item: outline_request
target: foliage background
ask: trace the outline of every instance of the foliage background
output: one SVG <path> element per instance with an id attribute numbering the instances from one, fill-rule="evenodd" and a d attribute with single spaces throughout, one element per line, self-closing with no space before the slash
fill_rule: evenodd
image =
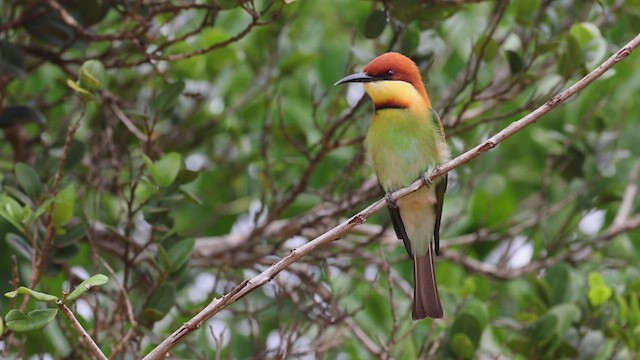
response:
<path id="1" fill-rule="evenodd" d="M 595 67 L 639 32 L 639 1 L 467 1 L 463 0 L 331 1 L 170 1 L 0 1 L 0 125 L 4 133 L 0 148 L 2 191 L 0 198 L 0 288 L 3 293 L 22 285 L 59 296 L 93 274 L 106 273 L 111 281 L 76 300 L 71 307 L 102 350 L 113 358 L 140 358 L 206 304 L 381 196 L 364 158 L 362 140 L 373 110 L 358 85 L 335 89 L 332 84 L 386 50 L 402 51 L 420 64 L 430 97 L 444 122 L 454 157 L 537 107 Z M 637 358 L 640 353 L 640 207 L 636 196 L 640 171 L 638 159 L 640 57 L 635 53 L 566 104 L 480 158 L 451 172 L 442 231 L 444 248 L 437 264 L 437 277 L 446 315 L 444 321 L 411 321 L 411 266 L 384 213 L 283 272 L 268 284 L 219 313 L 172 351 L 176 358 L 560 358 Z M 0 352 L 9 359 L 47 354 L 53 358 L 91 358 L 61 314 L 42 330 L 23 333 L 0 327 Z M 14 307 L 26 311 L 52 306 L 20 297 L 0 301 L 3 316 Z"/>

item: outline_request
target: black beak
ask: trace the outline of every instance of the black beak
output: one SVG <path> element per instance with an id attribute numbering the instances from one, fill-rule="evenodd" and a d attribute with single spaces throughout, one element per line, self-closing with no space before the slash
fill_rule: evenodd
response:
<path id="1" fill-rule="evenodd" d="M 334 86 L 350 82 L 371 82 L 379 80 L 378 78 L 374 77 L 371 76 L 363 72 L 359 72 L 361 73 L 357 73 L 350 75 L 349 75 L 341 79 L 334 84 Z"/>

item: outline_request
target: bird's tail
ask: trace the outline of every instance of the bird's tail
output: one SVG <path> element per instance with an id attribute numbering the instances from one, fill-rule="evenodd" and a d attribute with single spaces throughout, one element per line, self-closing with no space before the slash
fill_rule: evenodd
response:
<path id="1" fill-rule="evenodd" d="M 413 267 L 414 271 L 414 294 L 412 310 L 412 319 L 419 320 L 427 317 L 434 318 L 443 318 L 443 312 L 438 293 L 434 270 L 433 253 L 433 242 L 430 242 L 426 255 L 420 256 L 414 255 Z"/>

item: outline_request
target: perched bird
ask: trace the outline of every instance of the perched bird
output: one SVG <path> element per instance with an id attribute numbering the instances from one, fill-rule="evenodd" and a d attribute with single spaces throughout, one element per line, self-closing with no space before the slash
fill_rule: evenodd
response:
<path id="1" fill-rule="evenodd" d="M 349 75 L 338 81 L 335 85 L 352 82 L 363 83 L 365 91 L 373 101 L 375 112 L 365 139 L 365 147 L 368 161 L 373 167 L 381 187 L 385 191 L 394 228 L 398 238 L 403 240 L 406 249 L 413 261 L 414 279 L 414 295 L 412 309 L 412 319 L 417 320 L 427 317 L 442 318 L 443 310 L 440 302 L 435 278 L 433 254 L 439 252 L 439 231 L 447 180 L 446 174 L 431 184 L 424 174 L 449 159 L 449 151 L 440 119 L 432 108 L 417 66 L 410 58 L 395 52 L 390 52 L 377 57 L 364 67 L 364 72 Z M 412 183 L 421 176 L 427 186 L 397 200 L 392 198 L 391 193 Z"/>

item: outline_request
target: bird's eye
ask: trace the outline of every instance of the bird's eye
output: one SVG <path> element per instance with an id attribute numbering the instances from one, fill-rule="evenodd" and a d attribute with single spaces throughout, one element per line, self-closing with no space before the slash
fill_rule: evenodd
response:
<path id="1" fill-rule="evenodd" d="M 397 73 L 392 69 L 391 69 L 386 72 L 386 77 L 391 78 Z"/>

